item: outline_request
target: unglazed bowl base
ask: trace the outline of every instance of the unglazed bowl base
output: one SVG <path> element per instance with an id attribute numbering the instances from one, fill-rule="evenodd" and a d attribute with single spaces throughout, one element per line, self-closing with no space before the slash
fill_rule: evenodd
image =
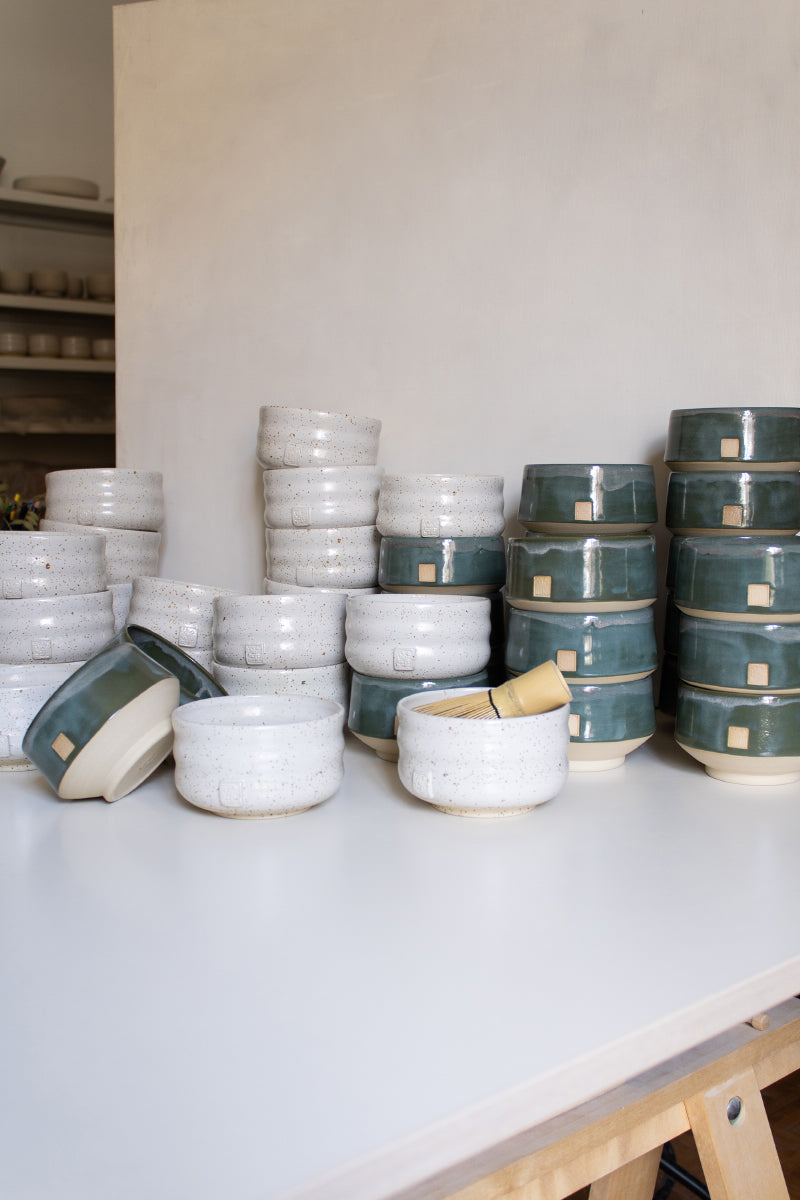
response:
<path id="1" fill-rule="evenodd" d="M 569 772 L 596 772 L 614 769 L 624 764 L 626 756 L 650 739 L 652 733 L 644 737 L 611 742 L 570 742 L 568 749 Z"/>
<path id="2" fill-rule="evenodd" d="M 633 682 L 646 678 L 654 674 L 656 668 L 652 669 L 623 675 L 607 676 L 594 676 L 571 674 L 562 671 L 567 684 L 584 685 L 600 685 Z M 507 674 L 512 677 L 519 677 L 523 672 L 507 669 Z"/>
<path id="3" fill-rule="evenodd" d="M 788 536 L 795 534 L 798 530 L 790 529 L 754 528 L 739 526 L 723 526 L 719 527 L 692 527 L 682 528 L 670 527 L 670 532 L 675 536 L 767 536 L 771 537 Z"/>
<path id="4" fill-rule="evenodd" d="M 537 805 L 505 809 L 501 808 L 461 808 L 436 804 L 431 805 L 443 813 L 464 817 L 486 819 L 515 817 L 532 811 Z"/>
<path id="5" fill-rule="evenodd" d="M 353 735 L 370 748 L 375 751 L 378 757 L 385 761 L 394 762 L 398 762 L 399 754 L 396 739 L 384 738 L 380 738 L 361 734 L 351 729 L 350 731 Z"/>
<path id="6" fill-rule="evenodd" d="M 526 521 L 520 520 L 519 524 L 532 532 L 561 536 L 604 534 L 609 535 L 626 534 L 630 535 L 648 532 L 656 522 L 638 523 L 572 522 Z"/>
<path id="7" fill-rule="evenodd" d="M 506 594 L 506 599 L 512 607 L 531 611 L 576 613 L 607 612 L 640 610 L 651 606 L 655 603 L 656 597 L 639 600 L 615 601 L 580 601 L 570 602 L 538 600 L 528 600 L 515 598 Z"/>
<path id="8" fill-rule="evenodd" d="M 711 471 L 726 472 L 737 471 L 760 472 L 795 472 L 800 470 L 800 463 L 792 461 L 778 462 L 748 462 L 736 459 L 730 460 L 703 462 L 695 461 L 689 462 L 669 461 L 665 464 L 670 470 L 679 472 L 696 471 L 707 472 Z"/>
<path id="9" fill-rule="evenodd" d="M 448 585 L 427 585 L 423 584 L 411 585 L 388 585 L 380 584 L 380 591 L 401 594 L 419 594 L 438 593 L 462 595 L 476 595 L 480 596 L 494 594 L 500 590 L 500 585 L 494 584 Z"/>
<path id="10" fill-rule="evenodd" d="M 777 623 L 786 624 L 800 623 L 800 612 L 783 613 L 765 609 L 763 613 L 748 613 L 711 610 L 703 610 L 691 608 L 681 605 L 677 605 L 680 611 L 688 616 L 697 618 L 748 623 L 769 624 Z"/>
<path id="11" fill-rule="evenodd" d="M 748 757 L 691 747 L 676 738 L 677 744 L 689 755 L 702 763 L 708 775 L 723 782 L 752 786 L 774 786 L 797 782 L 800 778 L 800 756 Z"/>
<path id="12" fill-rule="evenodd" d="M 7 758 L 0 760 L 0 772 L 5 771 L 16 771 L 37 770 L 36 765 L 26 758 Z"/>

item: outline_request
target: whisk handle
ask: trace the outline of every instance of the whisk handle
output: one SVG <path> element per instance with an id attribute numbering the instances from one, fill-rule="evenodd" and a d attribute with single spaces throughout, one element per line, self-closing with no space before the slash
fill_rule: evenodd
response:
<path id="1" fill-rule="evenodd" d="M 492 690 L 491 695 L 492 701 L 499 715 L 505 717 L 528 715 L 550 711 L 570 701 L 571 692 L 560 670 L 554 662 L 548 661 L 522 675 L 510 680 L 500 687 Z"/>

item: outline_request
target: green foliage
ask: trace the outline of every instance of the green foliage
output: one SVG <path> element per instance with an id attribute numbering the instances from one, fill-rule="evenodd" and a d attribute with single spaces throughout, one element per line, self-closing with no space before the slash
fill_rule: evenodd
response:
<path id="1" fill-rule="evenodd" d="M 38 496 L 30 500 L 23 501 L 20 494 L 11 495 L 7 481 L 0 480 L 0 530 L 34 530 L 38 528 L 40 520 L 44 512 L 44 496 Z"/>

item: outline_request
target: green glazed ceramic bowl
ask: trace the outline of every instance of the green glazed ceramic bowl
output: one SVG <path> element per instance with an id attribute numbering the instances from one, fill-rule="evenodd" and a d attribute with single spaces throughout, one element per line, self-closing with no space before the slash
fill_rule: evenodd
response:
<path id="1" fill-rule="evenodd" d="M 568 538 L 539 534 L 529 534 L 523 538 L 509 539 L 508 549 L 506 599 L 512 607 L 546 611 L 597 612 L 648 607 L 657 597 L 657 569 L 654 537 L 649 534 L 615 535 L 600 534 Z"/>
<path id="2" fill-rule="evenodd" d="M 549 613 L 512 608 L 509 614 L 505 661 L 508 673 L 517 675 L 550 660 L 554 661 L 567 680 L 580 679 L 601 683 L 642 678 L 652 673 L 657 665 L 657 652 L 652 608 L 603 613 Z"/>
<path id="3" fill-rule="evenodd" d="M 668 528 L 675 534 L 696 536 L 708 533 L 734 535 L 749 532 L 773 535 L 797 532 L 800 528 L 800 476 L 797 472 L 709 471 L 681 472 L 673 471 L 668 483 L 666 522 Z"/>
<path id="4" fill-rule="evenodd" d="M 782 470 L 797 471 L 800 467 L 800 409 L 776 407 L 721 407 L 674 410 L 670 416 L 664 460 L 671 468 L 683 471 L 695 469 L 731 470 L 738 464 L 752 470 Z"/>
<path id="5" fill-rule="evenodd" d="M 418 681 L 371 677 L 356 672 L 352 672 L 348 724 L 348 728 L 362 741 L 375 750 L 379 758 L 395 762 L 399 759 L 395 731 L 396 705 L 402 697 L 420 692 L 465 687 L 492 687 L 489 671 L 485 670 L 459 679 L 425 680 Z"/>
<path id="6" fill-rule="evenodd" d="M 723 620 L 792 623 L 800 622 L 800 538 L 785 536 L 742 535 L 735 537 L 688 537 L 683 540 L 677 562 L 674 594 L 675 602 L 685 615 Z"/>
<path id="7" fill-rule="evenodd" d="M 653 467 L 647 464 L 529 464 L 524 469 L 518 519 L 523 526 L 536 532 L 572 534 L 600 527 L 606 532 L 640 532 L 657 522 L 657 508 Z"/>
<path id="8" fill-rule="evenodd" d="M 74 800 L 97 797 L 113 802 L 140 785 L 170 753 L 173 740 L 171 715 L 179 702 L 179 683 L 173 674 L 132 644 L 111 644 L 76 670 L 51 696 L 34 718 L 23 737 L 23 750 L 62 799 Z"/>
<path id="9" fill-rule="evenodd" d="M 765 785 L 788 783 L 800 780 L 800 696 L 757 695 L 753 696 L 708 690 L 681 683 L 678 690 L 675 735 L 676 741 L 689 754 L 703 764 L 708 774 L 725 782 Z"/>
<path id="10" fill-rule="evenodd" d="M 381 538 L 378 575 L 379 584 L 383 591 L 409 593 L 447 590 L 464 594 L 488 594 L 498 591 L 505 583 L 505 546 L 502 536 L 442 538 L 427 537 L 407 538 L 390 536 Z"/>
<path id="11" fill-rule="evenodd" d="M 570 736 L 569 758 L 571 771 L 602 771 L 622 765 L 626 756 L 650 738 L 656 729 L 655 709 L 651 676 L 636 681 L 598 685 L 569 682 L 572 695 L 569 720 Z"/>
<path id="12" fill-rule="evenodd" d="M 111 639 L 110 645 L 132 644 L 177 678 L 180 686 L 180 705 L 197 700 L 227 695 L 226 691 L 200 664 L 164 637 L 146 628 L 134 624 L 126 625 Z"/>
<path id="13" fill-rule="evenodd" d="M 680 621 L 680 631 L 678 655 L 679 677 L 685 682 L 708 689 L 765 694 L 800 694 L 800 624 L 747 623 L 713 620 L 682 615 Z"/>

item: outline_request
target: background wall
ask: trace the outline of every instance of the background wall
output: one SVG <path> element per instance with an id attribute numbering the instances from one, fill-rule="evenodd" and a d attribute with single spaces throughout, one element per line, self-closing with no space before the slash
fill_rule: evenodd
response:
<path id="1" fill-rule="evenodd" d="M 532 461 L 654 461 L 664 492 L 663 443 L 671 408 L 724 404 L 797 404 L 800 378 L 800 72 L 800 15 L 795 0 L 772 0 L 767 11 L 754 0 L 570 0 L 152 0 L 116 11 L 118 462 L 164 470 L 168 509 L 162 575 L 259 591 L 264 571 L 261 479 L 254 455 L 259 405 L 272 403 L 339 409 L 383 418 L 381 462 L 387 469 L 501 473 L 512 530 L 523 466 Z"/>

